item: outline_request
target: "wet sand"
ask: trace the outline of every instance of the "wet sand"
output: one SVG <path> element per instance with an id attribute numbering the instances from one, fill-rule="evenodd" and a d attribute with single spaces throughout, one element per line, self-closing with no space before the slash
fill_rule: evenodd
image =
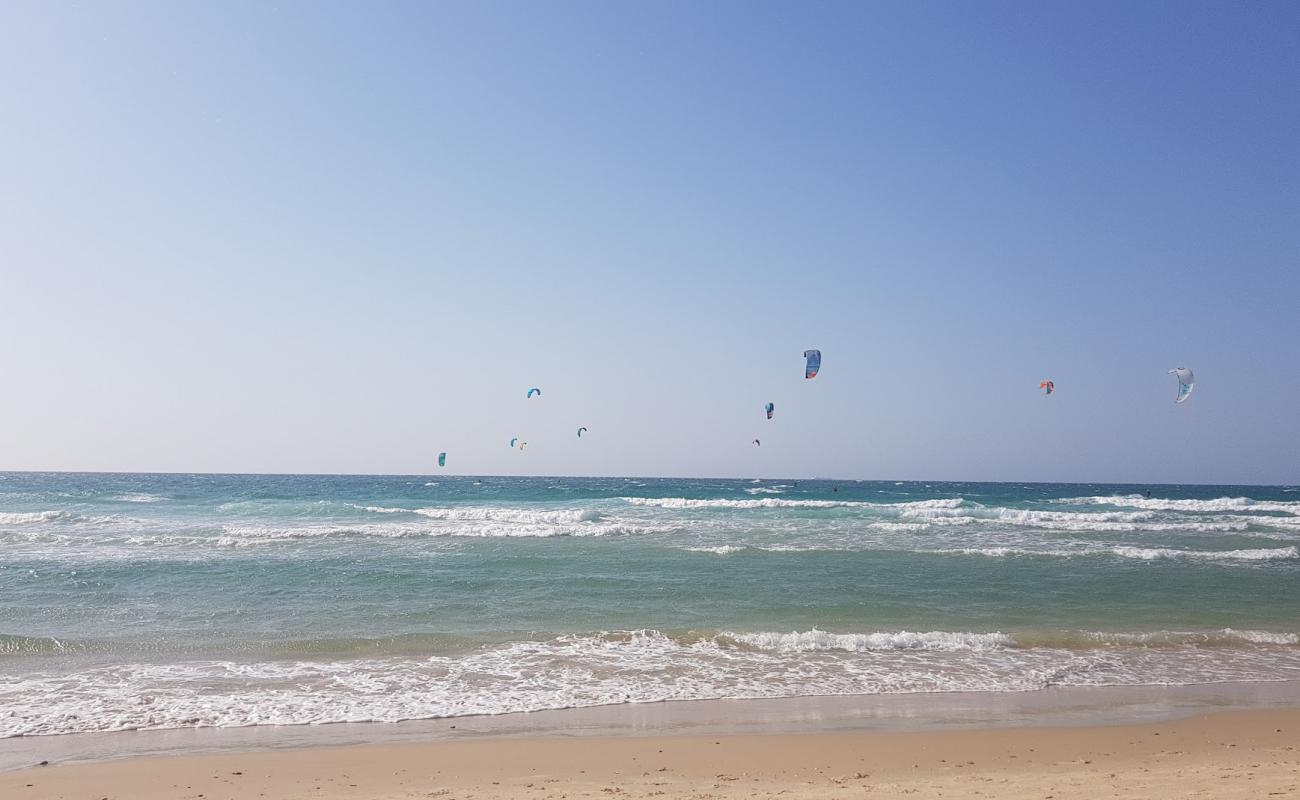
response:
<path id="1" fill-rule="evenodd" d="M 1146 724 L 878 732 L 733 735 L 597 736 L 569 738 L 504 738 L 128 758 L 96 763 L 58 764 L 0 773 L 0 797 L 136 800 L 191 798 L 241 800 L 256 798 L 445 798 L 570 800 L 574 798 L 833 798 L 840 797 L 1049 798 L 1243 798 L 1300 797 L 1300 709 L 1270 709 L 1216 713 Z"/>

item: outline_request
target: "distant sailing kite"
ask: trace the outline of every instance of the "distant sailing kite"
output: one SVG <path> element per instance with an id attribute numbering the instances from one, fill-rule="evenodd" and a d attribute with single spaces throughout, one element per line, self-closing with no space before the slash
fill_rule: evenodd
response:
<path id="1" fill-rule="evenodd" d="M 1183 367 L 1178 367 L 1168 370 L 1168 374 L 1174 374 L 1179 382 L 1179 387 L 1177 396 L 1175 402 L 1179 404 L 1183 403 L 1190 395 L 1194 389 L 1195 381 L 1193 373 L 1189 368 Z"/>
<path id="2" fill-rule="evenodd" d="M 821 363 L 821 355 L 820 350 L 813 349 L 803 352 L 806 359 L 805 379 L 811 379 L 817 376 Z"/>

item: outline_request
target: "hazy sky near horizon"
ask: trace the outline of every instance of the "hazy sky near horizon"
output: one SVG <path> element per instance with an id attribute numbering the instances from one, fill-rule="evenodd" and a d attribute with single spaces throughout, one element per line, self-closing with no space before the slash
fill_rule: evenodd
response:
<path id="1" fill-rule="evenodd" d="M 5 3 L 0 14 L 0 469 L 430 473 L 441 449 L 456 474 L 702 475 L 991 480 L 1300 483 L 1300 5 L 1293 3 L 279 3 Z M 1173 365 L 1194 368 L 1199 384 L 1187 404 L 1174 405 Z M 823 374 L 804 382 L 802 351 L 823 351 Z M 1055 379 L 1057 394 L 1040 397 L 1040 379 Z"/>

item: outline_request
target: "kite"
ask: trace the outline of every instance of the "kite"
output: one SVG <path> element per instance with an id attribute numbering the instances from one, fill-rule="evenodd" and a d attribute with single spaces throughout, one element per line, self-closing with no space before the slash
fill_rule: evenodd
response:
<path id="1" fill-rule="evenodd" d="M 765 406 L 766 416 L 768 420 L 772 419 L 774 411 L 774 405 L 772 402 L 768 402 Z"/>
<path id="2" fill-rule="evenodd" d="M 585 431 L 589 430 L 585 427 L 581 427 L 577 429 L 577 435 L 580 439 Z"/>
<path id="3" fill-rule="evenodd" d="M 541 392 L 539 388 L 533 387 L 528 390 L 527 394 L 527 398 L 531 399 L 534 395 L 541 396 Z"/>
<path id="4" fill-rule="evenodd" d="M 1044 389 L 1044 395 L 1049 395 L 1053 393 L 1054 389 L 1054 382 L 1050 380 L 1043 380 L 1040 384 L 1040 389 Z"/>
<path id="5" fill-rule="evenodd" d="M 1175 402 L 1179 404 L 1183 403 L 1191 394 L 1195 384 L 1193 372 L 1189 368 L 1183 367 L 1178 367 L 1168 370 L 1168 374 L 1174 374 L 1177 378 L 1179 382 L 1179 387 L 1177 396 Z"/>
<path id="6" fill-rule="evenodd" d="M 440 452 L 438 456 L 437 462 L 439 467 L 445 467 L 446 461 L 446 452 Z"/>
<path id="7" fill-rule="evenodd" d="M 805 379 L 811 379 L 817 377 L 821 362 L 821 355 L 820 350 L 808 350 L 803 353 L 806 361 Z"/>

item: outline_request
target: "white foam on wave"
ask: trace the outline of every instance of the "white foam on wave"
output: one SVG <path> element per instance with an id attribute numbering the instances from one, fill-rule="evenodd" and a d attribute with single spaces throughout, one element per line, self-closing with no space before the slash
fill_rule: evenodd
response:
<path id="1" fill-rule="evenodd" d="M 776 487 L 752 487 L 744 489 L 746 493 L 754 495 L 761 494 L 774 494 L 778 495 L 784 493 L 784 489 Z"/>
<path id="2" fill-rule="evenodd" d="M 754 632 L 672 637 L 651 630 L 567 635 L 543 641 L 519 641 L 478 648 L 467 653 L 319 661 L 244 661 L 212 660 L 68 667 L 71 671 L 0 675 L 0 737 L 134 729 L 391 721 L 630 703 L 727 698 L 759 698 L 969 691 L 1031 691 L 1053 686 L 1170 685 L 1224 681 L 1287 680 L 1300 668 L 1300 648 L 1268 642 L 1225 647 L 1171 646 L 1023 647 L 999 632 Z"/>
<path id="3" fill-rule="evenodd" d="M 930 552 L 940 554 L 970 555 L 1002 558 L 1016 556 L 1058 556 L 1067 557 L 1083 554 L 1077 551 L 1045 549 L 1041 550 L 1004 546 L 997 546 L 993 547 L 969 547 L 914 551 L 923 553 Z"/>
<path id="4" fill-rule="evenodd" d="M 1205 561 L 1239 562 L 1293 560 L 1300 557 L 1300 551 L 1296 547 L 1230 550 L 1226 551 L 1202 551 L 1167 548 L 1145 548 L 1133 546 L 1112 546 L 1108 547 L 1084 546 L 1072 549 L 1046 548 L 1041 549 L 1003 546 L 989 547 L 971 547 L 913 551 L 995 557 L 1075 557 L 1105 555 L 1150 561 L 1166 559 L 1181 559 Z"/>
<path id="5" fill-rule="evenodd" d="M 1286 645 L 1300 645 L 1300 634 L 1292 633 L 1246 630 L 1237 630 L 1230 628 L 1224 628 L 1221 634 L 1239 638 L 1245 641 L 1257 644 Z"/>
<path id="6" fill-rule="evenodd" d="M 776 498 L 747 499 L 703 499 L 681 498 L 649 498 L 625 497 L 620 499 L 631 505 L 655 507 L 669 509 L 749 509 L 772 508 L 841 508 L 867 505 L 862 503 L 818 500 L 792 500 Z"/>
<path id="7" fill-rule="evenodd" d="M 1074 505 L 1104 505 L 1155 510 L 1191 512 L 1225 512 L 1238 511 L 1277 512 L 1300 516 L 1300 502 L 1290 501 L 1262 501 L 1244 497 L 1225 497 L 1205 500 L 1197 499 L 1179 499 L 1149 498 L 1139 495 L 1117 495 L 1113 496 L 1094 496 L 1058 499 L 1051 502 Z"/>
<path id="8" fill-rule="evenodd" d="M 904 524 L 920 526 L 917 530 L 929 527 L 944 528 L 967 526 L 1008 525 L 1046 530 L 1077 531 L 1228 533 L 1247 531 L 1252 525 L 1268 525 L 1277 520 L 1292 521 L 1281 517 L 1225 517 L 1175 518 L 1163 517 L 1153 510 L 1102 510 L 1090 512 L 1005 508 L 985 505 L 959 498 L 949 498 L 893 503 L 767 497 L 748 499 L 643 498 L 625 497 L 620 499 L 630 504 L 674 510 L 715 509 L 854 509 L 885 517 L 894 516 Z M 878 520 L 874 524 L 885 524 Z"/>
<path id="9" fill-rule="evenodd" d="M 507 507 L 469 507 L 420 508 L 412 509 L 397 507 L 363 506 L 352 505 L 356 509 L 379 514 L 410 514 L 436 520 L 513 522 L 529 524 L 594 522 L 603 519 L 599 511 L 589 508 L 548 510 Z"/>
<path id="10" fill-rule="evenodd" d="M 361 506 L 354 504 L 347 504 L 352 508 L 373 513 L 384 514 L 391 514 L 414 513 L 412 509 L 401 508 L 397 507 Z"/>
<path id="11" fill-rule="evenodd" d="M 1146 548 L 1127 546 L 1117 546 L 1108 549 L 1114 554 L 1122 557 L 1146 560 L 1169 559 L 1185 559 L 1211 561 L 1259 561 L 1292 560 L 1300 557 L 1300 551 L 1295 547 L 1260 549 L 1244 549 L 1224 551 L 1195 551 L 1167 548 Z"/>
<path id="12" fill-rule="evenodd" d="M 45 522 L 70 521 L 81 519 L 78 515 L 63 510 L 49 510 L 36 512 L 0 512 L 0 524 L 7 525 L 19 525 Z"/>
<path id="13" fill-rule="evenodd" d="M 245 546 L 287 541 L 357 537 L 400 539 L 405 538 L 528 538 L 593 537 L 660 533 L 671 529 L 659 526 L 613 523 L 576 522 L 571 524 L 543 523 L 500 523 L 485 521 L 478 524 L 432 525 L 415 523 L 401 524 L 325 525 L 290 527 L 258 526 L 226 526 L 215 542 L 224 546 Z M 144 540 L 138 543 L 166 544 L 161 540 Z M 194 542 L 196 537 L 190 537 L 189 541 Z"/>
<path id="14" fill-rule="evenodd" d="M 155 495 L 139 493 L 131 493 L 112 496 L 106 499 L 112 501 L 118 502 L 141 503 L 155 503 L 164 501 L 166 498 Z"/>
<path id="15" fill-rule="evenodd" d="M 621 501 L 634 505 L 672 509 L 733 509 L 796 508 L 837 508 L 892 509 L 898 510 L 936 508 L 957 508 L 966 501 L 955 498 L 898 503 L 875 503 L 864 501 L 850 501 L 772 498 L 738 499 L 700 499 L 675 497 L 659 498 L 621 497 Z"/>
<path id="16" fill-rule="evenodd" d="M 1014 645 L 1013 638 L 1000 632 L 988 633 L 949 632 L 942 631 L 914 632 L 834 633 L 814 629 L 803 632 L 776 633 L 772 632 L 752 633 L 724 633 L 727 637 L 754 647 L 785 652 L 836 651 L 863 652 L 889 650 L 986 650 Z"/>
<path id="17" fill-rule="evenodd" d="M 899 510 L 900 517 L 923 521 L 938 526 L 1004 524 L 1048 530 L 1071 531 L 1122 531 L 1222 533 L 1247 531 L 1252 524 L 1266 525 L 1283 518 L 1234 516 L 1178 518 L 1163 517 L 1151 510 L 1081 512 L 987 507 L 972 503 L 958 508 L 936 507 L 904 507 Z"/>
<path id="18" fill-rule="evenodd" d="M 722 555 L 727 555 L 745 551 L 750 548 L 744 546 L 722 545 L 720 546 L 696 546 L 682 548 L 687 551 L 691 552 L 708 553 Z"/>
<path id="19" fill-rule="evenodd" d="M 1250 630 L 1239 630 L 1226 628 L 1214 631 L 1164 631 L 1133 633 L 1121 632 L 1085 632 L 1084 637 L 1101 645 L 1116 646 L 1205 646 L 1230 646 L 1244 644 L 1280 646 L 1292 646 L 1300 644 L 1300 635 L 1293 633 Z"/>

